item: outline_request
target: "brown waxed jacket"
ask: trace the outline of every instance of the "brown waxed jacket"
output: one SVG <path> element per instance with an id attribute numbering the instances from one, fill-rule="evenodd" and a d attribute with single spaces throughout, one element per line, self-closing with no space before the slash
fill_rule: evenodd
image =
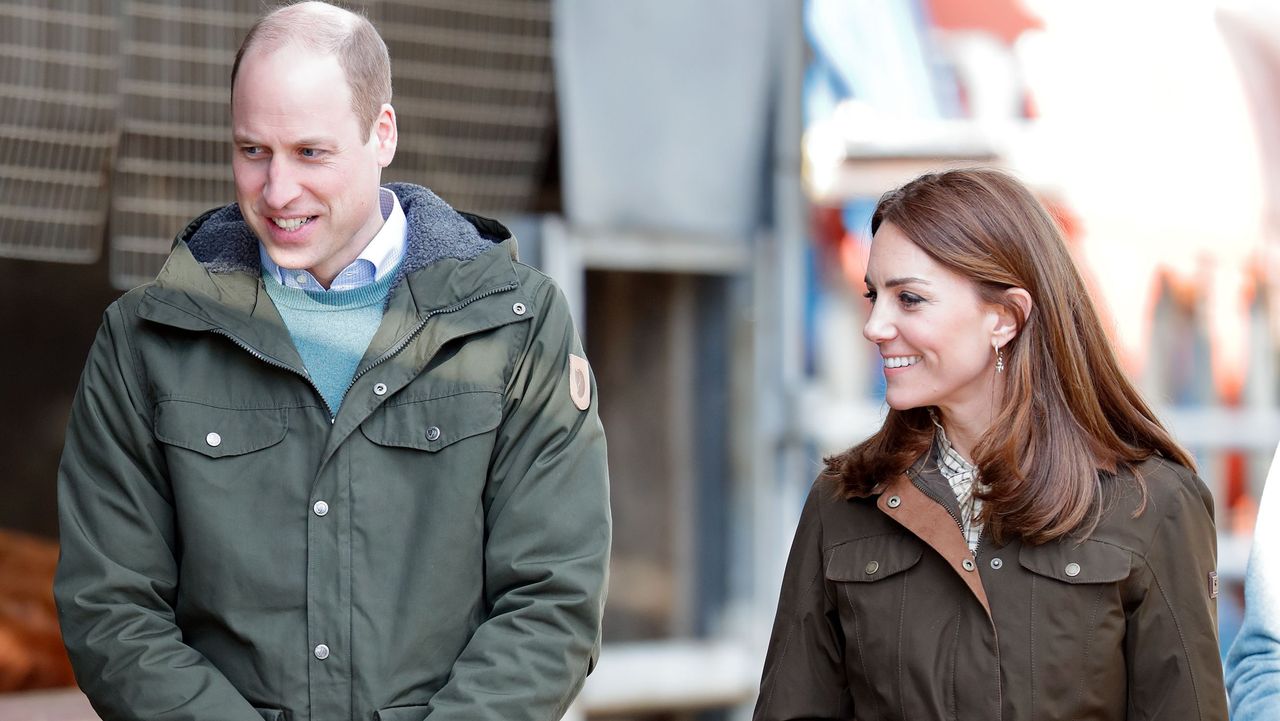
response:
<path id="1" fill-rule="evenodd" d="M 791 549 L 754 721 L 797 719 L 1028 721 L 1046 719 L 1226 721 L 1227 709 L 1216 631 L 1216 543 L 1211 496 L 1202 481 L 1187 468 L 1157 457 L 1138 466 L 1150 493 L 1144 513 L 1131 517 L 1141 498 L 1131 475 L 1106 477 L 1102 520 L 1092 535 L 1033 546 L 1014 540 L 1000 547 L 984 534 L 975 558 L 963 540 L 955 496 L 929 453 L 904 474 L 863 498 L 843 499 L 832 479 L 820 477 L 809 494 Z"/>

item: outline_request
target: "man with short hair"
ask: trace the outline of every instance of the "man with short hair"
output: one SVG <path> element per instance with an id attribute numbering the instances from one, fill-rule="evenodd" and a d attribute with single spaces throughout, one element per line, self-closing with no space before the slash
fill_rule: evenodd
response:
<path id="1" fill-rule="evenodd" d="M 104 719 L 366 720 L 553 719 L 562 716 L 597 657 L 610 534 L 605 449 L 592 378 L 560 292 L 548 278 L 515 260 L 515 241 L 499 223 L 455 211 L 424 187 L 379 182 L 398 144 L 386 47 L 367 19 L 322 3 L 305 2 L 274 11 L 251 30 L 235 60 L 231 101 L 237 203 L 202 215 L 183 230 L 156 281 L 129 292 L 107 310 L 73 406 L 59 479 L 62 554 L 55 585 L 64 636 L 81 688 Z"/>

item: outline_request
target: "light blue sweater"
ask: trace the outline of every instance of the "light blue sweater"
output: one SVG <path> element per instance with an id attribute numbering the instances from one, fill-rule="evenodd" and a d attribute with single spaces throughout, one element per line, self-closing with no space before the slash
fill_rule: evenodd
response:
<path id="1" fill-rule="evenodd" d="M 312 380 L 322 394 L 332 416 L 336 415 L 360 361 L 382 320 L 386 300 L 391 286 L 398 273 L 394 269 L 381 279 L 355 289 L 331 291 L 308 291 L 285 287 L 270 273 L 263 273 L 265 287 L 281 316 Z"/>
<path id="2" fill-rule="evenodd" d="M 1225 661 L 1225 676 L 1230 699 L 1232 721 L 1269 721 L 1278 718 L 1280 706 L 1280 447 L 1271 464 L 1262 494 L 1244 584 L 1245 600 L 1244 621 Z"/>

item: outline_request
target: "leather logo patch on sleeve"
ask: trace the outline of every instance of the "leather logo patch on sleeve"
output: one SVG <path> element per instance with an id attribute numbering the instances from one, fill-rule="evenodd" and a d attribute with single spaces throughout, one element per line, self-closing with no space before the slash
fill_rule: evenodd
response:
<path id="1" fill-rule="evenodd" d="M 575 407 L 584 411 L 589 408 L 591 400 L 591 388 L 588 363 L 585 358 L 570 353 L 569 358 L 570 362 L 569 366 L 570 380 L 569 388 L 572 401 Z"/>

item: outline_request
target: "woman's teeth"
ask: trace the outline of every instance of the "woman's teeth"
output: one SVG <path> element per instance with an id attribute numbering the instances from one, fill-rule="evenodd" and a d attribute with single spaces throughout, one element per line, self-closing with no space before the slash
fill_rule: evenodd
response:
<path id="1" fill-rule="evenodd" d="M 911 366 L 922 360 L 922 356 L 901 356 L 897 357 L 885 357 L 883 360 L 885 368 L 898 368 Z"/>

